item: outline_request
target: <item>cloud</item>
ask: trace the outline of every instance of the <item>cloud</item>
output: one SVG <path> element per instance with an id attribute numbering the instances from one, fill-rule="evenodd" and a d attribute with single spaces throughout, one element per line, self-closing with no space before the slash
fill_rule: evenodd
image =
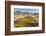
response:
<path id="1" fill-rule="evenodd" d="M 15 13 L 16 12 L 19 11 L 20 12 L 24 12 L 35 13 L 39 13 L 39 9 L 33 9 L 29 8 L 31 9 L 25 8 L 14 8 Z"/>

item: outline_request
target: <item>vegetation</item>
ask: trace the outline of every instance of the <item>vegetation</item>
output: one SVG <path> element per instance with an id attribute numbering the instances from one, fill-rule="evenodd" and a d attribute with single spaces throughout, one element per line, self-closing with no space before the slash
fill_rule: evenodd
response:
<path id="1" fill-rule="evenodd" d="M 28 27 L 33 26 L 31 27 L 36 26 L 38 26 L 38 24 L 36 20 L 32 17 L 28 16 L 27 16 L 23 18 L 21 18 L 18 20 L 14 21 L 15 25 L 15 27 Z"/>
<path id="2" fill-rule="evenodd" d="M 38 26 L 38 23 L 39 13 L 34 13 L 22 12 L 18 11 L 14 13 L 14 26 L 17 27 L 33 27 L 36 26 L 34 27 Z M 36 16 L 36 17 L 35 18 L 35 16 Z"/>

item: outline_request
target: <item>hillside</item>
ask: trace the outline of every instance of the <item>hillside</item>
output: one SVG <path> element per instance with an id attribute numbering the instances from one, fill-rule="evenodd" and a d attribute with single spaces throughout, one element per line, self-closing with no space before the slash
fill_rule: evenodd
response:
<path id="1" fill-rule="evenodd" d="M 38 24 L 38 23 L 33 17 L 27 16 L 23 18 L 21 18 L 19 19 L 14 21 L 15 23 L 15 28 L 16 26 L 19 27 L 27 27 L 28 25 L 28 27 L 32 25 L 33 26 L 39 25 Z"/>

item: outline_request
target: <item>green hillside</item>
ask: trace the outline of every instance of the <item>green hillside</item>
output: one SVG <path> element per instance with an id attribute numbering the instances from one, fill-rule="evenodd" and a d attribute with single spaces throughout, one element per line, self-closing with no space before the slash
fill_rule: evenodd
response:
<path id="1" fill-rule="evenodd" d="M 23 18 L 21 18 L 18 20 L 14 21 L 15 25 L 15 27 L 23 27 L 32 26 L 30 25 L 34 26 L 39 25 L 34 23 L 38 23 L 36 21 L 33 17 L 27 16 Z M 29 23 L 30 23 L 30 24 L 29 25 Z"/>

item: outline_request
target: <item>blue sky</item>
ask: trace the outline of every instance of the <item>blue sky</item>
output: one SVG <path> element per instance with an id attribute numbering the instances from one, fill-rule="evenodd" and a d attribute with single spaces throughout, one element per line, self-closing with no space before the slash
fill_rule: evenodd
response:
<path id="1" fill-rule="evenodd" d="M 39 13 L 39 9 L 33 9 L 29 8 L 31 9 L 25 8 L 14 8 L 14 11 L 17 12 L 17 11 L 24 12 L 35 13 Z"/>

